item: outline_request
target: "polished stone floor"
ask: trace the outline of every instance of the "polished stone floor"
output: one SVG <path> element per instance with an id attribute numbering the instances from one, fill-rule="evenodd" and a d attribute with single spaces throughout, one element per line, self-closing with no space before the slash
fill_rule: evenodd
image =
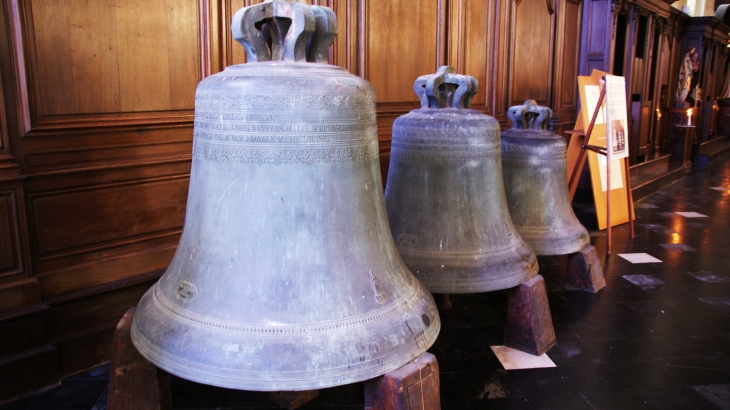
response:
<path id="1" fill-rule="evenodd" d="M 441 397 L 443 409 L 730 409 L 730 160 L 726 160 L 705 171 L 696 171 L 677 183 L 637 203 L 636 237 L 630 240 L 627 225 L 614 228 L 613 253 L 607 256 L 605 231 L 597 232 L 593 207 L 579 206 L 577 214 L 590 230 L 604 268 L 607 287 L 597 294 L 566 290 L 562 285 L 567 257 L 540 258 L 541 275 L 545 276 L 557 341 L 547 355 L 557 367 L 506 371 L 489 346 L 502 345 L 506 307 L 506 292 L 472 295 L 452 295 L 453 308 L 441 313 L 443 328 L 435 345 L 429 350 L 436 355 L 441 368 Z M 104 409 L 109 368 L 104 366 L 66 380 L 62 385 L 0 407 L 0 410 L 23 409 Z M 226 390 L 172 378 L 173 400 L 175 409 L 247 409 L 276 408 L 263 393 Z M 302 408 L 310 409 L 363 409 L 362 383 L 322 390 L 319 397 Z M 633 263 L 618 254 L 646 254 L 662 262 Z"/>

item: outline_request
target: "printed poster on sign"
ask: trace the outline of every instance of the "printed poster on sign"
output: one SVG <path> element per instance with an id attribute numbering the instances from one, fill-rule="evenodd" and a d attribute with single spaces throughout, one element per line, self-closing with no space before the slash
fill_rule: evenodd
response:
<path id="1" fill-rule="evenodd" d="M 605 106 L 606 128 L 606 134 L 611 137 L 607 143 L 607 150 L 612 160 L 628 157 L 628 147 L 627 140 L 628 136 L 627 113 L 626 99 L 625 78 L 611 75 L 605 75 L 606 104 Z"/>

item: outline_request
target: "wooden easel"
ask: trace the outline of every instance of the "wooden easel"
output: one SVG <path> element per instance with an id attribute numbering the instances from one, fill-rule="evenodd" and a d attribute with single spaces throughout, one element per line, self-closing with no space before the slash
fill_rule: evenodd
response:
<path id="1" fill-rule="evenodd" d="M 577 136 L 582 137 L 583 141 L 578 156 L 568 183 L 569 197 L 572 198 L 577 188 L 578 182 L 578 174 L 582 169 L 581 165 L 587 149 L 597 154 L 606 156 L 607 167 L 606 186 L 606 195 L 607 201 L 606 205 L 607 223 L 607 253 L 610 254 L 612 241 L 610 203 L 611 181 L 611 153 L 607 148 L 587 144 L 589 143 L 592 132 L 606 95 L 605 85 L 602 85 L 599 98 L 592 117 L 585 134 L 581 133 L 573 132 Z M 628 160 L 623 161 L 626 178 L 626 182 L 625 186 L 628 199 L 628 208 L 630 231 L 631 238 L 635 238 L 634 229 L 633 201 L 631 189 Z M 607 145 L 609 140 L 607 137 Z"/>

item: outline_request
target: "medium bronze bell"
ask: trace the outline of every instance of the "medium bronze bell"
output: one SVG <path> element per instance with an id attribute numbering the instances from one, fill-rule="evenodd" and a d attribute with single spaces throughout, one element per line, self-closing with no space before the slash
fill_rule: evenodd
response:
<path id="1" fill-rule="evenodd" d="M 274 0 L 238 10 L 233 19 L 233 35 L 246 49 L 248 62 L 204 79 L 197 87 L 192 164 L 188 201 L 182 237 L 168 270 L 139 302 L 132 329 L 132 340 L 141 354 L 155 365 L 180 377 L 207 384 L 246 390 L 273 391 L 311 390 L 369 379 L 405 365 L 426 351 L 436 339 L 441 324 L 432 296 L 405 267 L 392 241 L 384 206 L 378 146 L 374 91 L 369 83 L 339 67 L 327 64 L 327 51 L 336 32 L 336 17 L 330 9 L 291 1 Z"/>
<path id="2" fill-rule="evenodd" d="M 434 293 L 475 293 L 510 288 L 521 284 L 536 276 L 538 269 L 535 255 L 513 227 L 508 211 L 504 192 L 500 157 L 500 125 L 495 119 L 471 107 L 471 100 L 479 85 L 473 77 L 455 74 L 452 67 L 441 67 L 436 74 L 419 77 L 413 87 L 421 101 L 421 108 L 397 118 L 394 123 L 390 166 L 385 194 L 389 223 L 399 252 L 409 269 Z"/>
<path id="3" fill-rule="evenodd" d="M 510 215 L 514 224 L 522 238 L 530 245 L 537 255 L 560 255 L 578 252 L 590 245 L 589 234 L 576 217 L 569 203 L 566 174 L 566 161 L 567 144 L 563 138 L 546 129 L 553 112 L 548 107 L 538 106 L 534 100 L 527 100 L 524 105 L 510 107 L 508 115 L 512 122 L 512 128 L 501 133 L 504 183 Z"/>

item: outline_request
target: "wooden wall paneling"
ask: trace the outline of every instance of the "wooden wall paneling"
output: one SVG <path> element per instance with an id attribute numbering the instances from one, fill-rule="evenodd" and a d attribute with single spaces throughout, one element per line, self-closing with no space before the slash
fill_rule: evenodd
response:
<path id="1" fill-rule="evenodd" d="M 148 235 L 155 232 L 163 232 L 170 229 L 177 230 L 182 225 L 188 187 L 188 179 L 184 176 L 177 176 L 136 183 L 125 183 L 108 186 L 92 186 L 74 190 L 63 190 L 30 195 L 30 206 L 33 211 L 35 235 L 38 239 L 36 259 L 42 260 L 73 252 L 87 252 L 91 249 L 128 238 Z"/>
<path id="2" fill-rule="evenodd" d="M 510 87 L 509 92 L 509 106 L 518 105 L 529 99 L 534 99 L 541 105 L 550 106 L 553 81 L 552 73 L 554 58 L 555 20 L 555 13 L 550 11 L 545 0 L 515 0 L 510 3 L 511 7 L 510 20 L 511 26 L 509 44 L 512 52 L 509 70 Z"/>
<path id="3" fill-rule="evenodd" d="M 15 63 L 13 38 L 17 35 L 17 26 L 13 21 L 13 16 L 19 15 L 13 2 L 4 2 L 0 12 L 0 401 L 24 395 L 60 382 L 60 375 L 56 349 L 48 343 L 43 318 L 47 305 L 43 303 L 39 282 L 32 276 L 26 224 L 23 182 L 25 178 L 13 154 L 17 153 L 18 143 L 18 130 L 24 127 L 22 117 L 17 112 L 18 102 L 23 100 L 17 93 L 19 86 L 18 76 L 14 71 Z"/>
<path id="4" fill-rule="evenodd" d="M 26 77 L 29 106 L 20 107 L 34 129 L 74 126 L 89 127 L 129 123 L 142 124 L 190 121 L 193 105 L 192 92 L 204 73 L 206 64 L 202 64 L 199 56 L 208 53 L 207 25 L 200 21 L 210 8 L 207 0 L 174 1 L 170 0 L 105 0 L 88 4 L 80 2 L 58 2 L 47 0 L 13 0 L 17 10 L 15 26 L 22 27 L 15 41 L 20 53 L 16 69 Z M 186 117 L 181 119 L 179 111 L 183 111 Z"/>
<path id="5" fill-rule="evenodd" d="M 346 69 L 352 74 L 357 75 L 357 52 L 356 52 L 358 33 L 357 15 L 358 10 L 356 0 L 328 0 L 328 5 L 331 4 L 331 7 L 338 17 L 338 33 L 331 48 L 330 59 L 330 64 L 337 65 Z"/>
<path id="6" fill-rule="evenodd" d="M 615 35 L 615 20 L 619 10 L 618 5 L 610 0 L 583 0 L 583 14 L 581 28 L 581 56 L 579 70 L 579 75 L 588 76 L 595 69 L 611 73 L 613 65 L 612 51 L 614 47 Z"/>
<path id="7" fill-rule="evenodd" d="M 510 17 L 512 0 L 508 2 L 497 0 L 491 0 L 490 9 L 494 10 L 494 16 L 492 20 L 492 37 L 490 43 L 493 44 L 494 53 L 488 53 L 487 67 L 492 72 L 488 72 L 487 81 L 491 81 L 493 87 L 490 101 L 492 112 L 489 114 L 499 121 L 503 129 L 508 126 L 507 111 L 509 107 L 509 82 L 510 46 L 509 42 L 510 32 Z"/>
<path id="8" fill-rule="evenodd" d="M 150 287 L 157 278 L 149 279 L 134 286 L 118 288 L 109 292 L 86 298 L 54 303 L 46 314 L 46 324 L 48 331 L 48 336 L 57 350 L 60 373 L 63 378 L 93 367 L 109 360 L 112 335 L 117 323 L 126 310 L 136 305 L 141 297 Z"/>
<path id="9" fill-rule="evenodd" d="M 491 75 L 493 71 L 488 63 L 488 54 L 493 51 L 489 42 L 494 24 L 492 23 L 493 9 L 490 4 L 480 0 L 468 0 L 462 5 L 461 14 L 463 19 L 461 30 L 465 33 L 460 36 L 462 53 L 461 58 L 457 58 L 457 62 L 462 61 L 464 73 L 475 77 L 479 84 L 479 90 L 473 98 L 473 107 L 480 109 L 488 113 L 492 112 L 491 103 L 487 108 L 487 95 L 494 89 L 494 83 Z"/>
<path id="10" fill-rule="evenodd" d="M 444 0 L 425 0 L 406 2 L 395 2 L 387 0 L 371 0 L 362 3 L 364 18 L 360 23 L 367 28 L 365 32 L 366 54 L 364 76 L 374 86 L 378 103 L 416 103 L 419 99 L 413 91 L 413 83 L 418 76 L 435 72 L 436 68 L 444 63 L 442 36 L 444 32 L 443 6 Z"/>
<path id="11" fill-rule="evenodd" d="M 28 265 L 26 259 L 27 249 L 26 234 L 23 222 L 23 213 L 22 188 L 19 183 L 5 184 L 0 179 L 0 278 L 14 275 L 25 274 Z"/>
<path id="12" fill-rule="evenodd" d="M 448 3 L 447 11 L 448 15 L 447 26 L 446 39 L 446 64 L 455 68 L 457 73 L 471 75 L 465 72 L 465 41 L 467 21 L 466 18 L 468 0 L 454 0 Z"/>
<path id="13" fill-rule="evenodd" d="M 578 106 L 578 96 L 577 79 L 580 62 L 581 20 L 583 2 L 579 0 L 564 0 L 557 4 L 557 13 L 555 45 L 555 58 L 553 80 L 554 85 L 551 106 L 554 112 L 553 130 L 561 136 L 565 130 L 572 130 L 576 121 Z"/>
<path id="14" fill-rule="evenodd" d="M 17 398 L 60 383 L 60 372 L 56 347 L 46 344 L 36 348 L 23 351 L 15 355 L 3 357 L 0 366 L 0 401 Z"/>

